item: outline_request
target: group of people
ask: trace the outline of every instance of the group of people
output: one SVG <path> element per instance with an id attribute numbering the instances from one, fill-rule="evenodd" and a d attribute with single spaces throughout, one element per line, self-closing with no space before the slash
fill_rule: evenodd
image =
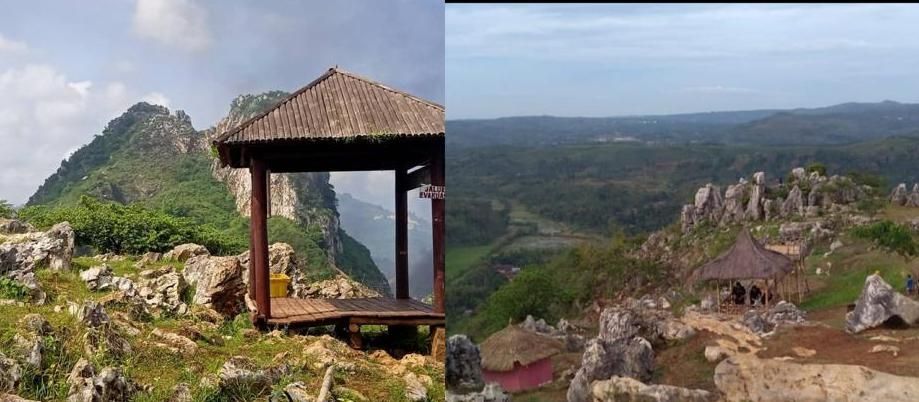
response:
<path id="1" fill-rule="evenodd" d="M 767 294 L 760 289 L 755 283 L 749 288 L 749 299 L 751 304 L 755 305 L 759 304 L 760 305 L 764 304 L 768 301 L 770 302 L 774 299 L 774 294 L 770 293 L 767 300 Z M 747 289 L 738 281 L 732 286 L 731 296 L 734 304 L 741 305 L 746 304 L 747 294 Z"/>

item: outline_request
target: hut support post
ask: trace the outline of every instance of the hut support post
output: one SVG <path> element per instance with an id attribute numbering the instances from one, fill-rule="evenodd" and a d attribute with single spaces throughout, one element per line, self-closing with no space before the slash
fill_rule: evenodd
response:
<path id="1" fill-rule="evenodd" d="M 432 226 L 433 248 L 433 312 L 438 313 L 445 313 L 444 289 L 445 285 L 445 199 L 432 198 Z M 445 145 L 442 139 L 435 148 L 432 156 L 431 167 L 431 180 L 433 186 L 445 186 L 445 168 L 444 163 Z"/>
<path id="2" fill-rule="evenodd" d="M 406 188 L 408 179 L 407 171 L 404 167 L 395 170 L 395 252 L 396 298 L 401 299 L 409 299 L 408 259 L 407 242 L 408 232 L 407 215 L 408 213 L 407 192 Z"/>
<path id="3" fill-rule="evenodd" d="M 268 177 L 264 161 L 253 157 L 250 170 L 251 180 L 250 221 L 250 292 L 254 291 L 254 297 L 258 311 L 255 317 L 256 323 L 262 324 L 271 317 L 269 285 L 267 223 Z M 252 283 L 254 278 L 254 287 Z"/>

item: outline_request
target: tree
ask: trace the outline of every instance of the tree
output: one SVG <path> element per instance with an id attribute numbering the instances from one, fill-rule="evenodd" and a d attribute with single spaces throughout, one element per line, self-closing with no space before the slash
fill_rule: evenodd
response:
<path id="1" fill-rule="evenodd" d="M 822 163 L 818 162 L 813 162 L 806 167 L 806 170 L 808 173 L 815 172 L 822 176 L 826 176 L 826 172 L 827 172 L 826 166 Z"/>
<path id="2" fill-rule="evenodd" d="M 15 215 L 15 211 L 10 203 L 5 200 L 0 199 L 0 218 L 13 218 Z"/>

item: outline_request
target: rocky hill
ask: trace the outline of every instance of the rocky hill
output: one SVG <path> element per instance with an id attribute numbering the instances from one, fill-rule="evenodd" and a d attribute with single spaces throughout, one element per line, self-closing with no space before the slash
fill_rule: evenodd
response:
<path id="1" fill-rule="evenodd" d="M 62 163 L 57 172 L 50 176 L 29 200 L 28 205 L 73 205 L 83 195 L 124 203 L 137 203 L 223 230 L 229 237 L 247 237 L 250 183 L 246 169 L 220 168 L 209 144 L 216 135 L 237 125 L 285 97 L 287 93 L 275 91 L 259 95 L 244 95 L 233 100 L 228 115 L 214 127 L 203 131 L 196 131 L 189 116 L 180 110 L 173 113 L 161 106 L 139 103 L 108 124 L 104 131 Z M 383 293 L 390 293 L 386 279 L 373 263 L 368 250 L 342 230 L 328 173 L 272 174 L 271 183 L 271 212 L 269 235 L 271 241 L 285 241 L 293 245 L 314 271 L 332 273 L 337 269 Z"/>

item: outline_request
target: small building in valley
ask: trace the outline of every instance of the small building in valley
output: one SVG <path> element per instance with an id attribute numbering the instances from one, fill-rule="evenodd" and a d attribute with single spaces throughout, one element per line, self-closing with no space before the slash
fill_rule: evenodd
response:
<path id="1" fill-rule="evenodd" d="M 479 345 L 482 358 L 483 377 L 486 383 L 497 382 L 507 391 L 516 392 L 537 388 L 548 383 L 553 380 L 553 370 L 551 358 L 563 349 L 561 342 L 546 336 L 526 330 L 515 325 L 510 325 L 492 335 Z"/>

